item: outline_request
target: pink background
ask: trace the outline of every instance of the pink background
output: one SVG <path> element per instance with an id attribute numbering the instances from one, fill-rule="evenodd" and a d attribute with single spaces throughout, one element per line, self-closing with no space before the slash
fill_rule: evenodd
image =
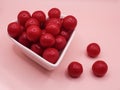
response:
<path id="1" fill-rule="evenodd" d="M 61 90 L 59 89 L 66 90 L 81 90 L 120 90 L 120 0 L 0 0 L 0 90 L 48 90 L 46 89 L 53 90 Z M 31 12 L 31 13 L 36 10 L 43 10 L 47 15 L 47 11 L 53 7 L 57 7 L 61 10 L 63 14 L 67 15 L 71 14 L 75 16 L 78 20 L 78 24 L 76 28 L 76 34 L 70 46 L 61 63 L 58 68 L 57 68 L 53 71 L 48 71 L 40 67 L 39 65 L 32 61 L 21 53 L 20 51 L 15 48 L 13 43 L 12 42 L 9 38 L 7 32 L 7 24 L 13 21 L 16 21 L 16 17 L 19 11 L 23 10 L 27 10 Z M 91 71 L 91 67 L 93 63 L 99 59 L 102 60 L 106 61 L 109 67 L 109 69 L 107 73 L 104 77 L 100 78 L 95 77 L 92 73 Z M 67 67 L 70 62 L 74 60 L 80 62 L 83 66 L 84 70 L 82 76 L 76 79 L 74 79 L 69 77 L 66 73 Z M 99 44 L 101 46 L 101 50 L 102 50 L 100 54 L 97 58 L 94 59 L 87 57 L 85 50 L 86 50 L 86 46 L 91 42 L 95 42 Z"/>

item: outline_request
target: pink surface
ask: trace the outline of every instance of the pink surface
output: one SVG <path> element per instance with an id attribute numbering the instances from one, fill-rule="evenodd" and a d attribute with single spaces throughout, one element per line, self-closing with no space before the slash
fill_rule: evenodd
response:
<path id="1" fill-rule="evenodd" d="M 48 90 L 46 89 L 53 90 L 61 90 L 59 89 L 66 90 L 79 90 L 77 89 L 86 90 L 120 90 L 120 0 L 59 0 L 11 0 L 0 0 L 0 42 L 1 40 L 0 47 L 0 90 Z M 18 12 L 24 9 L 30 11 L 31 13 L 36 10 L 40 9 L 46 12 L 53 7 L 57 7 L 61 9 L 62 13 L 66 15 L 71 14 L 75 16 L 78 20 L 78 24 L 76 30 L 76 34 L 63 60 L 58 68 L 51 72 L 47 71 L 34 62 L 33 62 L 28 58 L 21 53 L 20 51 L 15 48 L 13 43 L 12 42 L 9 38 L 7 32 L 7 26 L 11 21 L 15 21 L 17 16 Z M 101 59 L 107 62 L 109 69 L 106 75 L 102 78 L 98 78 L 93 75 L 91 71 L 91 67 L 94 62 L 99 59 Z M 80 78 L 76 79 L 72 79 L 66 74 L 66 70 L 69 63 L 74 60 L 80 62 L 83 66 L 84 70 L 83 73 Z M 102 51 L 98 57 L 94 59 L 92 59 L 86 56 L 86 54 L 85 50 L 87 45 L 92 42 L 98 42 L 101 47 Z"/>

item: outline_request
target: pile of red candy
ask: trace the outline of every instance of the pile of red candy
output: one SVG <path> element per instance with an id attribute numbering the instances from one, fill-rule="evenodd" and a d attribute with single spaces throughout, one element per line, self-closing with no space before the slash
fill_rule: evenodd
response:
<path id="1" fill-rule="evenodd" d="M 27 47 L 36 53 L 44 58 L 48 61 L 54 64 L 56 63 L 60 55 L 60 54 L 66 45 L 70 37 L 70 36 L 75 28 L 77 24 L 77 20 L 74 16 L 70 15 L 66 16 L 65 17 L 61 16 L 61 11 L 57 8 L 53 8 L 48 11 L 48 16 L 46 16 L 44 12 L 40 10 L 38 11 L 33 12 L 32 15 L 27 11 L 24 10 L 18 13 L 17 17 L 17 21 L 15 22 L 11 22 L 8 26 L 7 31 L 8 29 L 8 34 L 13 38 L 17 40 L 18 42 Z"/>
<path id="2" fill-rule="evenodd" d="M 41 56 L 48 61 L 54 64 L 56 63 L 62 51 L 66 45 L 71 35 L 77 24 L 77 20 L 74 16 L 70 15 L 63 17 L 61 15 L 61 11 L 57 8 L 53 8 L 48 11 L 48 15 L 47 19 L 46 16 L 44 12 L 40 10 L 41 11 L 36 11 L 32 13 L 32 15 L 27 11 L 21 11 L 17 16 L 17 21 L 15 22 L 11 22 L 8 26 L 7 30 L 9 35 L 20 43 L 30 49 L 36 53 Z M 108 69 L 108 67 L 106 63 L 102 60 L 99 60 L 92 64 L 92 70 L 94 74 L 95 75 L 101 77 L 105 75 Z M 80 76 L 82 74 L 83 70 L 83 66 L 79 62 L 73 61 L 68 66 L 68 73 L 71 77 L 76 78 Z M 96 43 L 92 43 L 87 46 L 86 51 L 89 57 L 90 57 L 94 58 L 98 56 L 100 52 L 100 46 Z"/>
<path id="3" fill-rule="evenodd" d="M 94 75 L 98 77 L 102 77 L 107 73 L 108 67 L 107 63 L 105 61 L 101 60 L 98 60 L 94 62 L 91 67 L 92 70 Z M 71 77 L 76 78 L 78 78 L 83 72 L 83 67 L 81 63 L 76 61 L 74 61 L 69 64 L 67 70 L 68 68 L 68 73 Z M 86 50 L 88 57 L 95 58 L 99 55 L 101 50 L 99 45 L 96 43 L 92 43 L 88 44 L 88 46 L 86 48 Z"/>

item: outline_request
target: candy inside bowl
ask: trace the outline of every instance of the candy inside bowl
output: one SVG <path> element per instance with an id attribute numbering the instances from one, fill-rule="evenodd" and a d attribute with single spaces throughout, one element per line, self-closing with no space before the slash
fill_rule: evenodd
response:
<path id="1" fill-rule="evenodd" d="M 61 13 L 59 9 L 55 8 L 53 8 L 48 11 L 48 17 L 46 20 L 46 16 L 43 11 L 35 11 L 31 16 L 30 13 L 27 11 L 22 11 L 18 14 L 18 18 L 17 22 L 13 22 L 8 25 L 8 33 L 11 39 L 18 48 L 27 56 L 48 70 L 52 70 L 56 68 L 59 65 L 63 58 L 73 38 L 75 34 L 75 28 L 77 24 L 77 21 L 75 17 L 71 15 L 70 15 L 63 17 L 60 16 Z M 53 13 L 56 12 L 58 13 Z"/>

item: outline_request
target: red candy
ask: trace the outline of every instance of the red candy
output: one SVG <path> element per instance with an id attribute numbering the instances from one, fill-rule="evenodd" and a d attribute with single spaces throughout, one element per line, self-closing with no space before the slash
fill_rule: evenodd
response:
<path id="1" fill-rule="evenodd" d="M 46 34 L 41 35 L 40 40 L 40 44 L 44 47 L 50 47 L 54 45 L 55 43 L 55 38 L 52 34 L 48 33 L 44 33 Z"/>
<path id="2" fill-rule="evenodd" d="M 93 57 L 94 58 L 98 56 L 100 52 L 100 46 L 96 43 L 90 43 L 87 47 L 87 52 L 88 56 Z"/>
<path id="3" fill-rule="evenodd" d="M 108 67 L 106 63 L 107 62 L 105 62 L 101 60 L 97 61 L 92 65 L 92 70 L 94 74 L 95 75 L 99 77 L 101 77 L 105 75 L 108 69 Z"/>
<path id="4" fill-rule="evenodd" d="M 35 11 L 34 13 L 33 11 L 32 17 L 37 19 L 40 23 L 44 23 L 46 20 L 46 16 L 44 12 L 42 11 Z"/>
<path id="5" fill-rule="evenodd" d="M 63 50 L 67 42 L 65 38 L 62 36 L 60 35 L 56 37 L 56 41 L 55 46 L 58 50 Z"/>
<path id="6" fill-rule="evenodd" d="M 37 11 L 35 11 L 31 14 L 27 11 L 24 10 L 18 13 L 17 18 L 17 22 L 12 22 L 8 25 L 7 29 L 9 36 L 10 36 L 16 40 L 21 44 L 28 48 L 34 52 L 38 55 L 42 57 L 47 61 L 53 64 L 55 64 L 59 58 L 61 53 L 65 47 L 72 33 L 75 29 L 77 24 L 77 20 L 74 16 L 70 15 L 64 16 L 66 17 L 61 17 L 61 11 L 57 8 L 53 8 L 48 11 L 48 17 L 46 20 L 46 16 L 44 12 L 39 10 Z M 81 63 L 74 61 L 70 63 L 67 68 L 68 74 L 73 78 L 78 78 L 83 72 L 83 68 Z M 101 77 L 105 75 L 108 69 L 106 62 L 100 60 L 93 63 L 92 68 L 93 74 L 96 76 Z M 94 58 L 98 56 L 101 50 L 100 51 L 100 46 L 96 43 L 90 43 L 87 47 L 86 49 L 88 56 Z"/>
<path id="7" fill-rule="evenodd" d="M 44 58 L 48 61 L 54 64 L 56 63 L 60 55 L 59 54 L 58 50 L 54 48 L 48 48 L 44 50 L 43 54 L 43 58 Z"/>
<path id="8" fill-rule="evenodd" d="M 9 24 L 7 29 L 8 31 L 8 33 L 11 37 L 16 38 L 20 36 L 23 31 L 19 23 L 15 22 L 13 22 Z"/>
<path id="9" fill-rule="evenodd" d="M 59 34 L 60 30 L 60 28 L 55 24 L 51 24 L 53 23 L 49 24 L 48 24 L 45 29 L 46 29 L 46 32 L 50 33 L 55 36 Z"/>
<path id="10" fill-rule="evenodd" d="M 73 61 L 75 62 L 71 62 L 68 67 L 68 74 L 73 78 L 77 78 L 82 74 L 83 70 L 82 64 L 78 63 L 80 62 Z"/>
<path id="11" fill-rule="evenodd" d="M 22 35 L 18 38 L 18 42 L 27 47 L 30 47 L 31 44 L 27 37 L 27 35 L 25 31 L 23 34 L 22 32 Z"/>
<path id="12" fill-rule="evenodd" d="M 74 16 L 72 16 L 68 15 L 68 19 L 67 17 L 61 17 L 61 11 L 57 8 L 52 8 L 47 12 L 48 16 L 46 16 L 44 12 L 40 10 L 35 11 L 31 14 L 27 11 L 24 10 L 19 12 L 17 16 L 17 22 L 10 23 L 8 26 L 8 34 L 13 38 L 19 42 L 19 43 L 28 48 L 40 56 L 46 59 L 47 61 L 52 63 L 55 64 L 59 58 L 59 57 L 66 45 L 70 36 L 72 33 L 73 29 L 75 29 L 75 28 L 77 21 Z M 72 32 L 71 30 L 66 30 L 66 23 L 68 24 L 67 28 L 72 28 Z M 70 22 L 66 22 L 71 19 L 73 20 L 69 23 Z"/>
<path id="13" fill-rule="evenodd" d="M 42 55 L 43 51 L 42 47 L 39 46 L 41 45 L 36 44 L 32 44 L 31 49 L 33 51 L 37 54 L 40 55 Z"/>
<path id="14" fill-rule="evenodd" d="M 31 16 L 29 12 L 27 11 L 23 11 L 19 12 L 19 13 L 17 17 L 19 23 L 24 26 L 26 22 L 30 17 L 31 19 Z"/>
<path id="15" fill-rule="evenodd" d="M 77 24 L 77 20 L 74 16 L 70 15 L 66 16 L 63 20 L 63 26 L 66 30 L 70 31 L 73 31 L 75 28 Z"/>
<path id="16" fill-rule="evenodd" d="M 28 27 L 26 32 L 27 34 L 27 38 L 32 42 L 37 42 L 39 39 L 41 34 L 41 30 L 38 26 L 34 25 L 32 25 Z"/>
<path id="17" fill-rule="evenodd" d="M 39 26 L 40 25 L 38 20 L 35 18 L 30 18 L 26 21 L 25 26 L 26 28 L 32 25 L 36 25 Z"/>
<path id="18" fill-rule="evenodd" d="M 60 36 L 61 35 L 67 40 L 69 40 L 70 35 L 67 31 L 63 30 L 60 32 Z"/>
<path id="19" fill-rule="evenodd" d="M 61 12 L 58 8 L 53 8 L 49 10 L 48 14 L 49 18 L 60 18 Z"/>
<path id="20" fill-rule="evenodd" d="M 61 29 L 62 23 L 61 19 L 57 18 L 51 18 L 47 20 L 45 24 L 46 26 L 50 24 L 53 24 L 58 25 L 59 29 L 60 27 Z"/>

